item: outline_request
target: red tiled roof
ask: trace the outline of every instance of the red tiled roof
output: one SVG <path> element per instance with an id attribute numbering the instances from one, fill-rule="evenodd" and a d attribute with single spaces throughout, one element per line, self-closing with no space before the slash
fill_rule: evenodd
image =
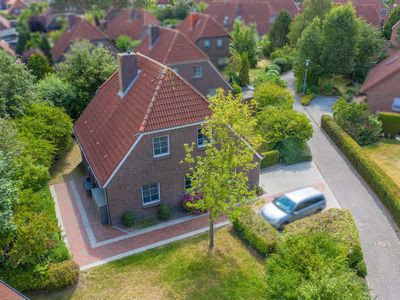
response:
<path id="1" fill-rule="evenodd" d="M 221 1 L 217 0 L 210 3 L 205 12 L 213 17 L 229 31 L 233 29 L 234 20 L 239 17 L 247 24 L 253 23 L 256 24 L 257 30 L 260 35 L 268 33 L 273 22 L 274 17 L 282 10 L 288 11 L 293 18 L 299 10 L 293 0 L 247 0 Z"/>
<path id="2" fill-rule="evenodd" d="M 376 27 L 378 27 L 383 24 L 382 23 L 382 19 L 383 20 L 376 6 L 377 5 L 369 4 L 356 4 L 354 5 L 356 12 L 357 16 L 358 16 L 362 18 L 367 22 L 372 25 Z"/>
<path id="3" fill-rule="evenodd" d="M 28 299 L 20 293 L 15 290 L 0 280 L 0 299 L 3 300 L 15 300 Z"/>
<path id="4" fill-rule="evenodd" d="M 9 21 L 1 15 L 0 16 L 0 30 L 2 30 L 9 29 L 11 26 Z"/>
<path id="5" fill-rule="evenodd" d="M 29 5 L 23 0 L 13 0 L 15 1 L 10 1 L 9 4 L 8 13 L 12 13 L 15 9 L 24 9 L 29 7 Z"/>
<path id="6" fill-rule="evenodd" d="M 399 36 L 398 31 L 400 27 L 400 20 L 393 25 L 392 30 L 390 41 L 393 46 L 397 47 L 399 45 L 399 41 L 398 40 Z"/>
<path id="7" fill-rule="evenodd" d="M 188 38 L 194 42 L 194 43 L 200 38 L 218 37 L 229 36 L 229 33 L 225 31 L 225 29 L 212 17 L 210 15 L 198 13 L 192 13 L 186 18 L 175 28 L 185 34 Z"/>
<path id="8" fill-rule="evenodd" d="M 357 6 L 368 5 L 374 5 L 381 16 L 385 15 L 387 9 L 383 2 L 380 0 L 333 0 L 334 3 L 339 4 L 346 4 L 350 1 L 357 10 Z"/>
<path id="9" fill-rule="evenodd" d="M 150 39 L 150 33 L 145 37 L 142 42 L 135 50 L 136 51 L 148 56 L 164 64 L 169 65 L 176 63 L 200 60 L 208 60 L 207 55 L 198 48 L 191 40 L 178 30 L 161 27 L 159 33 L 160 35 L 158 40 L 153 47 L 150 47 L 151 44 Z"/>
<path id="10" fill-rule="evenodd" d="M 400 71 L 400 49 L 378 64 L 370 70 L 362 88 L 362 93 L 367 91 L 387 78 Z"/>
<path id="11" fill-rule="evenodd" d="M 14 50 L 10 47 L 8 43 L 2 40 L 0 40 L 0 49 L 2 49 L 8 53 L 13 56 L 15 56 L 15 54 Z"/>
<path id="12" fill-rule="evenodd" d="M 102 32 L 95 26 L 91 24 L 82 17 L 76 16 L 76 20 L 74 24 L 61 35 L 52 49 L 52 54 L 53 60 L 58 61 L 71 44 L 72 43 L 77 40 L 84 39 L 91 40 L 95 40 L 108 39 L 108 36 Z"/>
<path id="13" fill-rule="evenodd" d="M 107 26 L 105 31 L 108 36 L 115 40 L 121 35 L 127 35 L 133 39 L 140 39 L 143 31 L 146 26 L 151 25 L 159 25 L 159 21 L 149 12 L 142 9 L 138 9 L 134 10 L 130 8 L 126 8 L 121 10 L 107 22 Z"/>
<path id="14" fill-rule="evenodd" d="M 210 114 L 207 100 L 183 79 L 169 68 L 139 53 L 136 53 L 137 65 L 141 72 L 132 87 L 122 99 L 118 94 L 120 89 L 118 73 L 113 74 L 101 87 L 77 121 L 74 128 L 75 134 L 100 184 L 103 186 L 141 133 L 195 123 L 202 121 Z"/>

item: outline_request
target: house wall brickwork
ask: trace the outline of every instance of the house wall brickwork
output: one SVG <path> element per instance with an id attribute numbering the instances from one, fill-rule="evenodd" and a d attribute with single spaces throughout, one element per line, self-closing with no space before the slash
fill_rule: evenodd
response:
<path id="1" fill-rule="evenodd" d="M 229 47 L 230 40 L 229 36 L 224 36 L 222 37 L 200 38 L 196 41 L 196 45 L 207 54 L 211 61 L 216 67 L 220 69 L 224 67 L 226 65 L 221 63 L 220 59 L 229 58 L 230 54 Z M 209 48 L 205 47 L 205 40 L 209 40 L 210 42 L 210 46 Z M 219 48 L 217 45 L 217 40 L 222 40 L 222 47 Z"/>
<path id="2" fill-rule="evenodd" d="M 367 102 L 371 112 L 375 113 L 379 111 L 393 112 L 392 107 L 393 101 L 395 97 L 400 97 L 400 72 L 398 72 L 383 80 L 366 91 L 367 98 Z"/>

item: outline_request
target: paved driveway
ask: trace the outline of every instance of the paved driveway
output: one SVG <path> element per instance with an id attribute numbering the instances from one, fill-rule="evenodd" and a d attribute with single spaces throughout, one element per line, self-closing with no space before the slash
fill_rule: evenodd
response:
<path id="1" fill-rule="evenodd" d="M 313 156 L 313 160 L 341 207 L 349 209 L 356 220 L 364 255 L 368 271 L 367 280 L 373 299 L 400 299 L 400 249 L 399 230 L 387 210 L 347 160 L 319 127 L 319 120 L 321 115 L 329 111 L 329 106 L 336 100 L 332 98 L 322 97 L 313 102 L 306 109 L 297 104 L 296 109 L 304 112 L 313 122 L 314 134 L 309 143 Z M 289 87 L 293 87 L 293 73 L 288 73 L 283 77 L 289 83 Z"/>

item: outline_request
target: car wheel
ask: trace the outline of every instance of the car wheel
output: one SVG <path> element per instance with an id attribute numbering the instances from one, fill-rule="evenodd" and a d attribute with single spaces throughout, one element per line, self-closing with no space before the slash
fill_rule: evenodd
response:
<path id="1" fill-rule="evenodd" d="M 321 208 L 320 208 L 316 211 L 316 213 L 320 213 L 324 210 Z"/>
<path id="2" fill-rule="evenodd" d="M 279 228 L 280 232 L 281 231 L 283 230 L 285 226 L 289 224 L 289 222 L 285 222 L 282 224 L 281 225 Z"/>

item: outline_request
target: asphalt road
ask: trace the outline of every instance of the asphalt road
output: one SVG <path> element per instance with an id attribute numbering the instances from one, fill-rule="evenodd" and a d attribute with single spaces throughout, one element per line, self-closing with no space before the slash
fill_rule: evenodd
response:
<path id="1" fill-rule="evenodd" d="M 315 133 L 309 143 L 313 156 L 314 163 L 342 208 L 350 210 L 357 224 L 363 251 L 368 271 L 367 282 L 373 299 L 386 299 L 395 300 L 400 299 L 400 238 L 399 229 L 384 206 L 347 160 L 325 134 L 320 127 L 320 118 L 323 113 L 330 113 L 331 105 L 337 100 L 332 97 L 318 97 L 312 101 L 310 106 L 305 108 L 300 105 L 296 99 L 295 109 L 304 112 L 312 121 Z M 287 81 L 290 89 L 293 93 L 293 72 L 284 75 L 283 79 Z"/>

